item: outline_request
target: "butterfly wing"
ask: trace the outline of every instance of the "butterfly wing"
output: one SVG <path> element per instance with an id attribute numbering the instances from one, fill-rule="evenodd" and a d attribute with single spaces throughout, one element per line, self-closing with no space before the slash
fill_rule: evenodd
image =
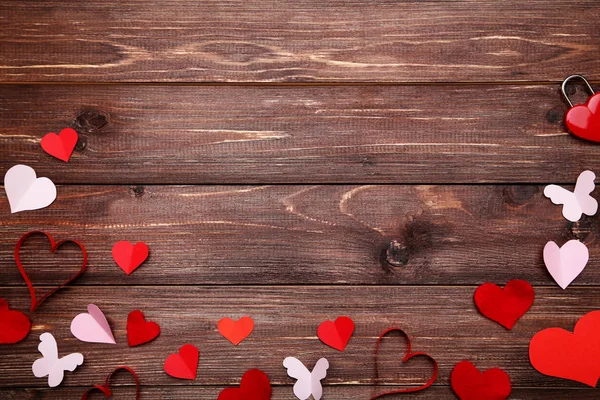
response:
<path id="1" fill-rule="evenodd" d="M 568 221 L 575 222 L 581 218 L 582 212 L 580 205 L 575 193 L 557 185 L 547 185 L 544 190 L 544 195 L 549 198 L 553 203 L 558 205 L 563 204 L 562 214 Z"/>
<path id="2" fill-rule="evenodd" d="M 589 216 L 595 215 L 598 209 L 598 202 L 590 194 L 595 188 L 594 179 L 595 181 L 595 175 L 592 171 L 586 170 L 580 174 L 577 180 L 574 192 L 576 198 L 583 213 Z"/>
<path id="3" fill-rule="evenodd" d="M 52 334 L 46 332 L 40 335 L 40 343 L 38 346 L 38 350 L 42 355 L 44 357 L 35 361 L 32 366 L 32 373 L 39 378 L 49 375 L 49 385 L 53 387 L 49 374 L 50 375 L 58 359 L 58 350 L 56 341 Z"/>
<path id="4" fill-rule="evenodd" d="M 312 393 L 315 400 L 321 400 L 323 390 L 321 380 L 325 378 L 329 367 L 329 363 L 327 359 L 322 358 L 317 361 L 311 373 L 312 387 Z"/>
<path id="5" fill-rule="evenodd" d="M 287 357 L 283 362 L 284 367 L 287 368 L 287 372 L 289 376 L 297 380 L 297 381 L 293 388 L 294 393 L 297 398 L 301 400 L 305 400 L 309 398 L 312 392 L 312 381 L 311 372 L 305 367 L 303 363 L 294 357 Z"/>

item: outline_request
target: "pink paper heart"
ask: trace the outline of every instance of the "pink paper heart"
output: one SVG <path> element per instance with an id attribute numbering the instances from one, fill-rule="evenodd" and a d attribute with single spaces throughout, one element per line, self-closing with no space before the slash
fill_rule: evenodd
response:
<path id="1" fill-rule="evenodd" d="M 88 313 L 83 313 L 76 316 L 71 323 L 71 331 L 74 336 L 80 340 L 85 342 L 117 344 L 104 314 L 102 312 L 97 306 L 90 304 L 88 307 Z"/>
<path id="2" fill-rule="evenodd" d="M 549 272 L 558 285 L 565 290 L 569 284 L 583 271 L 589 259 L 589 252 L 585 244 L 577 240 L 569 240 L 560 249 L 555 242 L 551 241 L 546 244 L 544 248 L 543 255 L 544 262 Z"/>

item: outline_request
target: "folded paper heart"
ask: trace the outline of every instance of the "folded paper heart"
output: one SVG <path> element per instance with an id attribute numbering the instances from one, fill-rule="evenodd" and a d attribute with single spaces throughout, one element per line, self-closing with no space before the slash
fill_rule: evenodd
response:
<path id="1" fill-rule="evenodd" d="M 577 240 L 570 240 L 563 245 L 560 249 L 555 242 L 551 241 L 546 244 L 543 251 L 543 257 L 546 267 L 553 278 L 562 289 L 566 289 L 571 282 L 583 271 L 589 259 L 589 253 L 587 247 L 581 242 Z"/>
<path id="2" fill-rule="evenodd" d="M 469 361 L 465 360 L 457 364 L 452 371 L 450 378 L 452 389 L 461 400 L 480 400 L 484 399 L 491 400 L 503 400 L 509 397 L 512 389 L 509 376 L 502 370 L 498 368 L 488 369 L 482 373 Z"/>
<path id="3" fill-rule="evenodd" d="M 17 343 L 24 339 L 29 334 L 31 327 L 31 323 L 27 316 L 19 311 L 11 310 L 9 308 L 8 302 L 0 297 L 0 344 L 12 344 Z"/>
<path id="4" fill-rule="evenodd" d="M 53 133 L 46 134 L 42 139 L 40 144 L 44 151 L 50 155 L 63 161 L 68 162 L 78 141 L 78 134 L 74 129 L 66 128 L 61 130 L 59 134 Z"/>
<path id="5" fill-rule="evenodd" d="M 14 255 L 17 266 L 29 290 L 31 299 L 31 304 L 30 311 L 34 312 L 40 304 L 50 296 L 69 284 L 79 277 L 84 272 L 87 265 L 87 253 L 85 248 L 79 241 L 73 240 L 65 240 L 57 242 L 47 233 L 40 231 L 30 231 L 20 238 L 16 245 Z M 34 287 L 23 266 L 20 257 L 20 250 L 24 242 L 30 237 L 36 234 L 40 234 L 45 236 L 49 239 L 51 247 L 49 253 L 53 253 L 59 249 L 63 244 L 71 242 L 76 244 L 82 251 L 83 255 L 83 259 L 81 268 L 65 282 L 47 293 L 38 300 L 36 296 Z"/>
<path id="6" fill-rule="evenodd" d="M 572 107 L 567 113 L 565 118 L 566 126 L 574 135 L 587 140 L 598 142 L 600 142 L 600 93 L 598 93 L 589 98 L 586 104 L 583 104 Z"/>
<path id="7" fill-rule="evenodd" d="M 144 242 L 139 242 L 134 245 L 127 241 L 120 241 L 115 244 L 112 249 L 112 254 L 113 258 L 119 267 L 128 275 L 129 275 L 143 263 L 147 259 L 149 252 L 148 246 Z"/>
<path id="8" fill-rule="evenodd" d="M 333 348 L 342 352 L 344 351 L 354 331 L 355 327 L 353 320 L 346 316 L 341 316 L 334 321 L 325 321 L 318 326 L 317 335 L 323 343 Z"/>
<path id="9" fill-rule="evenodd" d="M 104 314 L 96 305 L 90 304 L 88 307 L 88 313 L 81 313 L 74 318 L 71 323 L 71 333 L 78 339 L 85 342 L 116 344 L 113 334 Z"/>
<path id="10" fill-rule="evenodd" d="M 533 303 L 534 299 L 534 289 L 529 283 L 523 280 L 512 280 L 507 283 L 503 289 L 492 283 L 485 283 L 477 288 L 474 295 L 474 301 L 481 314 L 510 330 L 519 318 L 520 318 L 526 313 Z"/>
<path id="11" fill-rule="evenodd" d="M 137 375 L 134 370 L 126 366 L 122 366 L 118 367 L 108 375 L 105 381 L 104 385 L 96 385 L 86 391 L 83 395 L 81 400 L 86 400 L 91 392 L 95 390 L 102 392 L 106 398 L 112 397 L 112 391 L 110 388 L 110 381 L 113 375 L 117 372 L 122 371 L 126 371 L 130 373 L 134 378 L 136 386 L 136 390 L 135 399 L 139 399 L 139 380 Z"/>
<path id="12" fill-rule="evenodd" d="M 146 321 L 143 313 L 139 310 L 135 310 L 129 313 L 127 323 L 127 330 L 128 344 L 131 348 L 151 341 L 160 335 L 160 327 L 156 322 Z"/>
<path id="13" fill-rule="evenodd" d="M 530 342 L 529 349 L 529 356 L 532 366 L 541 373 L 550 376 L 572 380 L 594 387 L 600 378 L 600 309 L 586 314 L 579 319 L 575 326 L 573 333 L 561 328 L 547 328 L 534 335 Z"/>
<path id="14" fill-rule="evenodd" d="M 254 320 L 250 317 L 246 316 L 239 319 L 235 321 L 230 318 L 225 318 L 221 319 L 218 323 L 218 329 L 221 335 L 230 341 L 232 344 L 237 345 L 247 337 L 251 334 L 254 328 Z"/>
<path id="15" fill-rule="evenodd" d="M 179 349 L 178 353 L 169 355 L 164 364 L 164 369 L 167 374 L 173 377 L 181 379 L 195 380 L 196 378 L 199 356 L 199 352 L 197 348 L 190 344 L 185 344 Z"/>
<path id="16" fill-rule="evenodd" d="M 404 389 L 394 390 L 375 395 L 370 399 L 373 400 L 385 396 L 394 394 L 409 393 L 420 391 L 430 387 L 436 381 L 438 374 L 438 365 L 435 359 L 423 352 L 411 352 L 411 341 L 408 335 L 401 329 L 396 327 L 392 327 L 384 331 L 377 340 L 375 354 L 375 376 L 376 384 L 379 379 L 379 365 L 378 361 L 381 342 L 385 336 L 393 332 L 398 332 L 406 338 L 407 344 L 406 353 L 400 362 L 405 363 L 416 357 L 423 357 L 429 359 L 433 364 L 433 369 L 432 374 L 427 382 L 419 387 Z"/>
<path id="17" fill-rule="evenodd" d="M 56 187 L 52 181 L 45 177 L 38 178 L 33 168 L 25 165 L 15 165 L 6 172 L 4 179 L 4 185 L 6 193 L 12 213 L 29 210 L 37 210 L 48 206 L 53 203 L 57 195 Z"/>
<path id="18" fill-rule="evenodd" d="M 243 375 L 239 388 L 227 388 L 220 392 L 217 400 L 270 400 L 272 393 L 271 385 L 268 376 L 260 370 L 256 369 L 250 369 Z"/>

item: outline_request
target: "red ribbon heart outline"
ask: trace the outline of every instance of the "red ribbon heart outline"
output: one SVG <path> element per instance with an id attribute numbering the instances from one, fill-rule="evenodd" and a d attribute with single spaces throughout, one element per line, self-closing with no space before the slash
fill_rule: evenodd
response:
<path id="1" fill-rule="evenodd" d="M 29 290 L 32 303 L 31 302 L 30 312 L 34 312 L 40 304 L 53 294 L 66 286 L 82 275 L 87 265 L 87 253 L 85 247 L 79 241 L 70 239 L 57 242 L 55 242 L 51 235 L 42 231 L 30 231 L 21 237 L 17 243 L 15 248 L 14 255 L 17 266 Z M 82 267 L 78 272 L 62 284 L 48 292 L 38 300 L 36 296 L 34 287 L 23 266 L 20 259 L 20 248 L 26 240 L 34 234 L 41 234 L 45 236 L 49 239 L 51 246 L 50 253 L 55 253 L 63 244 L 71 242 L 79 246 L 82 251 L 83 255 Z"/>
<path id="2" fill-rule="evenodd" d="M 81 400 L 86 400 L 90 392 L 95 391 L 93 390 L 98 390 L 102 392 L 106 398 L 112 397 L 112 392 L 110 388 L 110 380 L 113 375 L 120 370 L 124 370 L 129 372 L 134 378 L 136 385 L 136 393 L 135 400 L 139 399 L 139 380 L 137 375 L 134 370 L 129 367 L 125 366 L 120 366 L 111 372 L 107 377 L 104 385 L 95 385 L 84 393 Z"/>
<path id="3" fill-rule="evenodd" d="M 438 365 L 435 359 L 426 353 L 422 352 L 411 352 L 411 341 L 408 335 L 401 329 L 397 327 L 393 327 L 385 330 L 379 337 L 376 342 L 375 361 L 375 381 L 379 381 L 379 372 L 378 361 L 380 344 L 383 338 L 390 333 L 396 331 L 401 333 L 407 339 L 407 346 L 406 353 L 402 360 L 402 363 L 408 362 L 411 359 L 418 356 L 426 357 L 432 361 L 434 366 L 433 373 L 428 382 L 421 386 L 415 388 L 395 390 L 375 395 L 370 400 L 374 400 L 387 395 L 406 393 L 410 393 L 420 391 L 428 388 L 434 383 L 438 376 Z"/>

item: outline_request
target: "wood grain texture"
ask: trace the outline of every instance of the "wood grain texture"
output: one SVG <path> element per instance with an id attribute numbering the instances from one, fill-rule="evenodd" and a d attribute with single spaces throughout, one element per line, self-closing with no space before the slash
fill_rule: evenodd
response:
<path id="1" fill-rule="evenodd" d="M 96 0 L 82 1 L 0 1 L 3 27 L 0 33 L 0 81 L 53 81 L 270 82 L 357 81 L 370 82 L 475 81 L 557 81 L 577 70 L 599 79 L 600 62 L 596 56 L 600 43 L 600 9 L 596 0 L 534 0 L 394 1 L 386 0 L 368 1 L 271 0 L 151 1 L 112 1 Z"/>
<path id="2" fill-rule="evenodd" d="M 556 86 L 410 86 L 284 87 L 90 86 L 86 85 L 14 86 L 4 86 L 0 104 L 0 169 L 5 170 L 17 163 L 25 163 L 58 183 L 152 184 L 351 183 L 466 183 L 573 182 L 583 169 L 600 170 L 596 144 L 582 141 L 568 134 L 562 123 L 567 107 Z M 68 125 L 80 131 L 81 139 L 70 162 L 66 165 L 44 153 L 38 144 L 42 136 L 51 131 L 57 132 Z"/>

